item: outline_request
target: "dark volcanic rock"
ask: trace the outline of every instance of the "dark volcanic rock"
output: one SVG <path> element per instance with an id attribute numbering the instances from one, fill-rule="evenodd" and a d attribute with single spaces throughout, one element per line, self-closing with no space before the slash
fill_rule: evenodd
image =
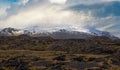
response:
<path id="1" fill-rule="evenodd" d="M 56 57 L 52 60 L 64 61 L 65 61 L 65 57 L 67 56 L 63 55 L 61 56 Z"/>
<path id="2" fill-rule="evenodd" d="M 21 58 L 20 60 L 20 57 L 13 57 L 15 58 L 11 58 L 6 61 L 2 61 L 0 65 L 0 66 L 5 67 L 15 67 L 15 70 L 29 70 L 28 66 L 28 62 L 24 62 Z"/>
<path id="3" fill-rule="evenodd" d="M 72 59 L 74 61 L 78 61 L 80 62 L 84 61 L 84 57 L 80 56 Z"/>

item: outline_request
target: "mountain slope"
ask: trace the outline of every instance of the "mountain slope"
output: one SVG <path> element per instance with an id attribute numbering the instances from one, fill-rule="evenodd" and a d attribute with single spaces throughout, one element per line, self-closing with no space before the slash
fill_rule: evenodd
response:
<path id="1" fill-rule="evenodd" d="M 84 32 L 72 31 L 68 31 L 64 29 L 61 29 L 61 30 L 51 33 L 51 37 L 55 38 L 56 39 L 79 39 L 91 37 L 93 36 L 89 34 Z"/>

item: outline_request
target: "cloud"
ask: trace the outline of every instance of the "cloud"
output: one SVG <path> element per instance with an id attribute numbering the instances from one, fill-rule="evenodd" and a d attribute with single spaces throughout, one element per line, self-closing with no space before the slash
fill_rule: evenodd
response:
<path id="1" fill-rule="evenodd" d="M 85 5 L 89 4 L 87 5 L 92 4 L 99 3 L 106 2 L 119 1 L 120 1 L 120 0 L 67 0 L 67 4 L 75 4 L 73 5 L 78 4 L 87 4 Z"/>
<path id="2" fill-rule="evenodd" d="M 50 0 L 51 3 L 61 4 L 65 4 L 67 0 Z"/>
<path id="3" fill-rule="evenodd" d="M 115 2 L 109 2 L 105 3 L 107 2 L 103 3 L 96 4 L 86 5 L 81 4 L 70 6 L 68 9 L 78 12 L 82 10 L 82 11 L 87 12 L 91 12 L 93 16 L 97 17 L 101 17 L 114 16 L 120 16 L 120 11 L 119 13 L 120 7 L 120 2 L 119 2 L 113 1 Z"/>
<path id="4" fill-rule="evenodd" d="M 120 11 L 119 13 L 120 7 L 120 1 L 118 0 L 110 0 L 104 1 L 106 0 L 101 0 L 101 2 L 92 3 L 92 4 L 85 2 L 85 5 L 84 3 L 76 4 L 68 6 L 67 10 L 70 9 L 68 10 L 73 11 L 77 13 L 78 13 L 82 11 L 87 14 L 90 13 L 92 16 L 92 20 L 90 22 L 86 24 L 86 27 L 91 27 L 101 30 L 110 32 L 115 35 L 119 37 L 120 37 L 119 29 L 120 27 L 120 23 L 119 25 L 120 21 Z M 90 24 L 93 23 L 92 25 Z"/>
<path id="5" fill-rule="evenodd" d="M 23 4 L 24 5 L 30 1 L 28 0 L 20 0 L 19 4 Z"/>
<path id="6" fill-rule="evenodd" d="M 89 16 L 84 14 L 84 12 L 78 13 L 80 14 L 67 10 L 69 11 L 65 10 L 61 10 L 64 9 L 60 6 L 56 5 L 47 5 L 45 6 L 36 6 L 31 8 L 30 6 L 28 9 L 21 9 L 18 13 L 11 16 L 5 20 L 4 20 L 0 22 L 1 24 L 4 23 L 2 26 L 3 27 L 26 27 L 32 25 L 40 25 L 44 27 L 48 27 L 61 26 L 74 26 L 72 25 L 79 26 L 77 25 L 82 26 L 90 20 L 91 16 L 90 14 Z M 46 26 L 47 25 L 49 26 Z"/>
<path id="7" fill-rule="evenodd" d="M 93 28 L 105 31 L 108 31 L 118 36 L 120 36 L 119 32 L 120 24 L 120 14 L 119 12 L 120 2 L 117 1 L 111 2 L 113 0 L 93 0 L 91 3 L 91 0 L 68 0 L 67 3 L 68 4 L 61 5 L 51 4 L 49 0 L 19 0 L 21 1 L 12 4 L 6 5 L 0 8 L 0 18 L 4 18 L 5 19 L 0 19 L 0 27 L 7 27 L 24 28 L 28 28 L 34 26 L 39 26 L 40 29 L 48 29 L 49 31 L 49 28 L 62 28 L 73 29 L 71 28 L 81 31 L 89 31 L 84 28 Z M 77 2 L 78 1 L 80 2 Z M 72 4 L 73 3 L 75 4 Z"/>
<path id="8" fill-rule="evenodd" d="M 6 10 L 10 7 L 8 6 L 0 6 L 0 19 L 4 18 L 7 14 Z"/>

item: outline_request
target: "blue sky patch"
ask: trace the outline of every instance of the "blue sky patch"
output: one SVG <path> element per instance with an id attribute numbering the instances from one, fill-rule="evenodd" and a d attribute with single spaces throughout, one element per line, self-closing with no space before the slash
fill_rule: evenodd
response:
<path id="1" fill-rule="evenodd" d="M 15 2 L 19 2 L 19 0 L 0 0 L 1 4 L 2 2 L 5 3 L 10 3 Z"/>

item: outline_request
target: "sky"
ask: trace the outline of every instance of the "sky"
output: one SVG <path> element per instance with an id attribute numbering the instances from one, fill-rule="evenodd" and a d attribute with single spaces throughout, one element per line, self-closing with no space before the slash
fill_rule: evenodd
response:
<path id="1" fill-rule="evenodd" d="M 30 29 L 33 27 L 40 27 L 38 28 L 42 30 L 58 29 L 56 28 L 62 29 L 60 28 L 69 29 L 74 29 L 80 31 L 89 31 L 86 29 L 97 29 L 103 31 L 107 31 L 111 33 L 116 36 L 120 37 L 120 11 L 120 0 L 0 0 L 0 28 L 13 27 L 13 28 L 26 29 Z"/>

